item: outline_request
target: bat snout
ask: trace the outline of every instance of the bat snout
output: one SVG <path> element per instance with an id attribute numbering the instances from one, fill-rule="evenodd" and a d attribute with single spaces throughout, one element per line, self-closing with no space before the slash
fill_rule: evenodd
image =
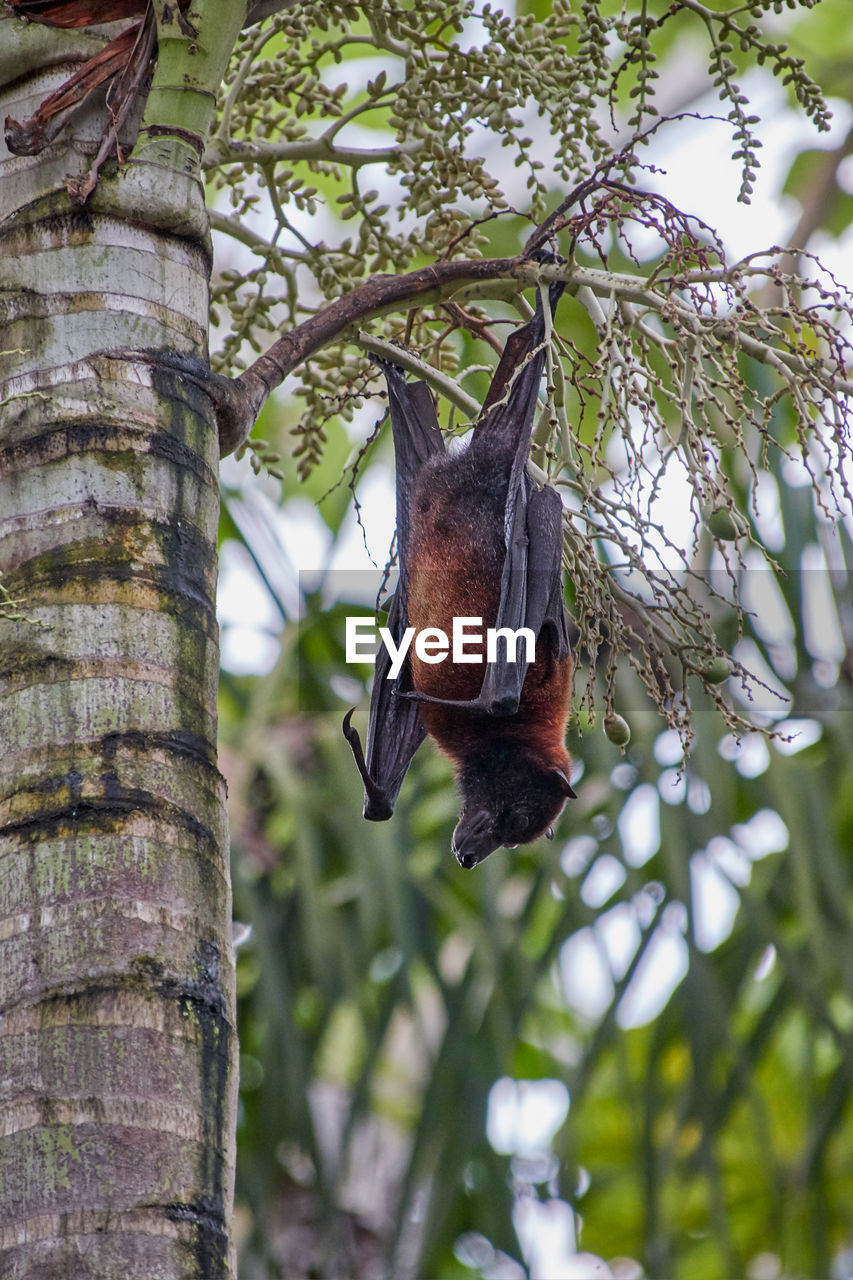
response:
<path id="1" fill-rule="evenodd" d="M 460 866 L 467 869 L 473 868 L 501 846 L 501 842 L 494 836 L 494 825 L 492 815 L 486 810 L 480 810 L 470 815 L 463 815 L 456 827 L 452 839 L 451 848 Z"/>

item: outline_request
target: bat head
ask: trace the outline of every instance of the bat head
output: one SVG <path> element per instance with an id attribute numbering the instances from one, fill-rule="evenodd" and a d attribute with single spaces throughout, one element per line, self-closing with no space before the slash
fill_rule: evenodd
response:
<path id="1" fill-rule="evenodd" d="M 568 798 L 576 795 L 570 786 L 568 757 L 555 763 L 545 763 L 517 757 L 497 763 L 488 759 L 466 769 L 461 779 L 464 798 L 462 812 L 452 838 L 452 850 L 462 868 L 473 868 L 497 849 L 529 843 L 546 834 L 562 810 Z"/>

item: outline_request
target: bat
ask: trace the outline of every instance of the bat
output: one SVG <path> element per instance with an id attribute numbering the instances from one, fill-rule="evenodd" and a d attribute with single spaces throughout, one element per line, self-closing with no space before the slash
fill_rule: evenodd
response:
<path id="1" fill-rule="evenodd" d="M 508 339 L 467 448 L 447 452 L 430 391 L 424 382 L 409 383 L 399 366 L 380 360 L 387 383 L 395 455 L 399 583 L 389 603 L 387 626 L 398 649 L 408 627 L 452 634 L 454 619 L 478 620 L 497 634 L 492 662 L 483 640 L 469 639 L 459 659 L 439 661 L 426 650 L 409 650 L 396 680 L 388 678 L 393 663 L 385 647 L 378 652 L 370 705 L 366 753 L 348 712 L 342 725 L 364 784 L 364 817 L 370 820 L 390 819 L 408 766 L 427 733 L 453 761 L 463 801 L 451 848 L 462 867 L 474 867 L 501 846 L 512 847 L 552 834 L 551 826 L 571 796 L 570 761 L 564 742 L 569 706 L 572 664 L 561 578 L 562 502 L 554 488 L 538 488 L 525 470 L 545 355 L 545 318 L 540 291 L 534 317 Z M 522 643 L 513 654 L 500 629 L 527 629 L 535 639 L 535 661 Z M 548 291 L 551 314 L 564 287 L 557 281 Z"/>

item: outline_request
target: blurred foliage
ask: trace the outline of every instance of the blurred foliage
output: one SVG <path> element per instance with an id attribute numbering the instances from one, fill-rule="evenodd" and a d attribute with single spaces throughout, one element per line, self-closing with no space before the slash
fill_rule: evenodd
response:
<path id="1" fill-rule="evenodd" d="M 791 696 L 780 731 L 811 728 L 812 744 L 789 756 L 790 744 L 726 738 L 709 703 L 689 760 L 645 704 L 629 673 L 619 688 L 635 730 L 624 757 L 597 729 L 576 725 L 569 744 L 582 775 L 552 845 L 496 854 L 473 874 L 458 869 L 448 850 L 457 802 L 448 766 L 427 743 L 417 757 L 391 824 L 371 825 L 360 820 L 360 783 L 339 727 L 344 704 L 332 688 L 344 668 L 343 615 L 364 609 L 308 595 L 303 622 L 285 627 L 281 662 L 264 680 L 223 676 L 221 737 L 232 806 L 236 917 L 253 925 L 238 965 L 243 1056 L 238 1191 L 245 1234 L 242 1277 L 523 1275 L 524 1258 L 512 1226 L 522 1201 L 563 1202 L 575 1212 L 580 1245 L 597 1255 L 636 1258 L 649 1276 L 742 1276 L 761 1254 L 778 1258 L 778 1275 L 826 1275 L 853 1237 L 853 1114 L 849 1105 L 853 1054 L 853 884 L 853 731 L 850 656 L 830 680 L 821 643 L 811 652 L 802 638 L 818 571 L 805 569 L 776 578 L 791 625 L 789 647 L 771 642 L 758 614 L 748 636 Z M 537 1156 L 494 1151 L 485 1132 L 490 1089 L 503 1078 L 564 1081 L 571 1099 L 567 1121 Z M 806 487 L 790 488 L 778 478 L 787 559 L 822 540 L 836 559 L 837 608 L 849 614 L 851 542 L 846 526 L 831 532 Z M 600 879 L 604 863 L 621 867 L 622 883 Z"/>
<path id="2" fill-rule="evenodd" d="M 235 918 L 252 925 L 238 962 L 242 1055 L 238 1200 L 242 1278 L 553 1279 L 541 1254 L 545 1214 L 563 1211 L 576 1247 L 606 1261 L 618 1279 L 850 1276 L 853 1253 L 853 717 L 852 522 L 832 523 L 828 495 L 798 460 L 796 414 L 780 399 L 766 419 L 769 448 L 755 471 L 730 440 L 715 459 L 741 533 L 727 555 L 704 529 L 691 553 L 715 581 L 738 580 L 747 606 L 740 623 L 721 595 L 709 605 L 718 650 L 756 671 L 780 693 L 691 677 L 695 737 L 690 755 L 658 716 L 630 665 L 615 674 L 614 705 L 631 721 L 632 739 L 623 753 L 601 733 L 602 688 L 579 708 L 569 736 L 578 793 L 549 844 L 496 854 L 472 874 L 457 867 L 448 848 L 458 804 L 449 767 L 428 742 L 419 751 L 390 824 L 363 823 L 360 782 L 341 733 L 344 616 L 365 606 L 303 589 L 303 621 L 285 623 L 280 663 L 262 680 L 222 673 L 222 761 L 231 797 Z M 384 438 L 364 457 L 347 426 L 365 396 L 364 361 L 335 348 L 309 375 L 308 403 L 324 435 L 313 472 L 300 474 L 279 406 L 268 404 L 256 434 L 284 457 L 283 501 L 307 494 L 337 536 L 357 490 L 351 468 L 388 455 Z M 665 85 L 699 18 L 727 92 L 752 66 L 755 50 L 720 35 L 725 3 L 649 3 L 635 8 L 655 25 L 646 50 L 640 29 L 624 67 L 597 65 L 598 107 L 613 90 L 618 119 L 651 118 L 653 70 Z M 737 10 L 740 25 L 757 22 L 781 59 L 802 57 L 825 92 L 851 101 L 849 0 L 807 5 L 765 1 Z M 798 201 L 800 241 L 849 233 L 848 141 L 793 157 L 784 190 Z M 570 1099 L 566 1119 L 536 1141 L 511 1128 L 512 1092 L 498 1082 L 558 1082 Z M 338 120 L 331 77 L 308 86 L 310 67 L 286 92 L 273 139 L 298 145 L 314 109 Z M 517 11 L 536 25 L 580 16 L 615 24 L 632 6 L 521 0 Z M 263 548 L 236 488 L 226 490 L 222 537 L 242 541 L 276 596 Z M 291 211 L 336 187 L 334 166 L 316 158 L 290 165 Z M 313 288 L 289 284 L 267 243 L 256 272 L 244 274 L 246 299 L 273 289 L 314 306 Z M 521 216 L 491 221 L 478 244 L 497 255 L 517 252 Z M 567 303 L 567 330 L 581 357 L 594 358 L 597 335 L 582 307 Z M 342 69 L 364 52 L 370 23 L 386 6 L 358 5 Z M 721 700 L 779 736 L 727 736 L 718 712 Z M 346 282 L 356 260 L 324 222 L 324 264 Z M 381 270 L 407 267 L 424 247 L 404 229 L 394 243 Z M 745 396 L 768 397 L 767 369 L 741 355 Z M 276 66 L 261 71 L 245 111 L 260 121 Z M 463 366 L 483 361 L 483 345 L 457 332 L 453 358 Z M 336 362 L 348 392 L 336 401 L 323 381 Z M 302 5 L 286 22 L 307 25 L 324 6 Z M 447 7 L 427 5 L 420 16 L 433 33 Z M 233 332 L 244 339 L 257 314 L 244 309 Z M 580 657 L 608 665 L 607 641 Z M 708 85 L 697 81 L 681 99 L 688 109 Z M 450 193 L 446 166 L 435 171 L 435 189 Z M 414 9 L 397 7 L 411 39 Z M 760 542 L 772 556 L 756 562 L 748 548 Z"/>

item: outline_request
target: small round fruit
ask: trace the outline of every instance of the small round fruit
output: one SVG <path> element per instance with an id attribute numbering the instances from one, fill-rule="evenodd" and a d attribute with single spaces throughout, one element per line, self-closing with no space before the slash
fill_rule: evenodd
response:
<path id="1" fill-rule="evenodd" d="M 714 684 L 721 684 L 732 674 L 733 664 L 729 658 L 719 655 L 713 659 L 702 669 L 702 676 L 707 683 Z"/>
<path id="2" fill-rule="evenodd" d="M 607 714 L 604 719 L 604 732 L 608 739 L 617 746 L 623 747 L 627 745 L 631 737 L 631 730 L 629 724 L 622 716 L 615 714 Z"/>
<path id="3" fill-rule="evenodd" d="M 727 508 L 721 507 L 711 512 L 707 520 L 707 526 L 712 535 L 720 541 L 735 541 L 740 535 L 740 530 L 731 511 Z"/>

